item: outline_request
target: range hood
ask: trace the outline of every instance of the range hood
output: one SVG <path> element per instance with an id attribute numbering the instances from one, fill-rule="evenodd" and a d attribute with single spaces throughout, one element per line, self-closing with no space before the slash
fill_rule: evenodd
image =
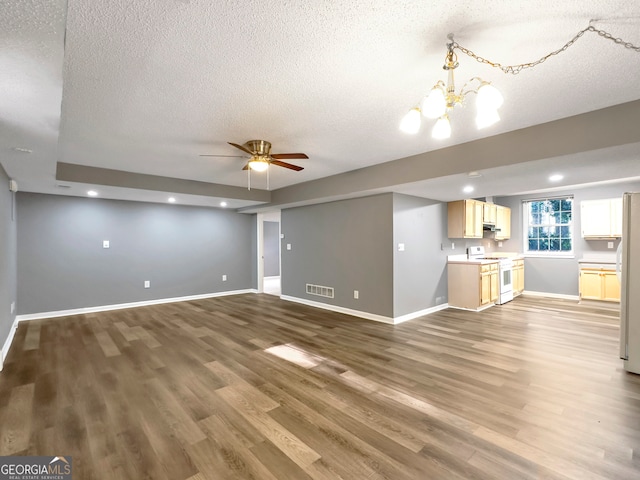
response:
<path id="1" fill-rule="evenodd" d="M 483 232 L 497 232 L 501 231 L 501 229 L 496 227 L 494 224 L 483 224 Z"/>

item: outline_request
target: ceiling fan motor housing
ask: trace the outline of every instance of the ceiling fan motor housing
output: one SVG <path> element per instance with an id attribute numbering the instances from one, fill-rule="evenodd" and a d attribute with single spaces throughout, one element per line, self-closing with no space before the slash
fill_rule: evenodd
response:
<path id="1" fill-rule="evenodd" d="M 267 141 L 261 140 L 250 140 L 243 145 L 256 156 L 266 156 L 270 155 L 271 143 Z"/>

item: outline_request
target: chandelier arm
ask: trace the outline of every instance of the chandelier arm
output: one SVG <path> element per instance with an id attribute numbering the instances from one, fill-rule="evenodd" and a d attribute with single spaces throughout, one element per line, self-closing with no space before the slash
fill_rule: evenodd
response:
<path id="1" fill-rule="evenodd" d="M 478 77 L 474 77 L 465 82 L 465 83 L 461 89 L 460 88 L 459 96 L 463 97 L 470 93 L 478 93 L 478 90 L 483 83 L 489 83 Z M 465 91 L 465 89 L 472 81 L 478 81 L 479 83 L 478 87 L 476 88 L 469 88 L 471 89 Z"/>
<path id="2" fill-rule="evenodd" d="M 472 51 L 464 47 L 454 40 L 450 49 L 458 49 L 463 53 L 473 58 L 480 63 L 486 64 L 501 70 L 506 74 L 513 74 L 515 75 L 528 68 L 532 68 L 544 62 L 551 57 L 559 54 L 565 51 L 570 47 L 588 31 L 597 33 L 598 35 L 615 43 L 640 53 L 640 47 L 635 45 L 620 38 L 613 37 L 613 35 L 603 30 L 597 29 L 591 25 L 580 31 L 570 40 L 560 48 L 542 57 L 536 61 L 514 65 L 504 65 L 489 60 L 476 54 Z"/>

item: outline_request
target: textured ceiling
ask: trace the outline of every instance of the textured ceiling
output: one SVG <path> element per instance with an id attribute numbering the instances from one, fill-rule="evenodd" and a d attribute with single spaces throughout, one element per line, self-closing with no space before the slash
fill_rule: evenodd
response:
<path id="1" fill-rule="evenodd" d="M 199 157 L 203 153 L 236 155 L 237 151 L 225 143 L 265 138 L 273 143 L 273 152 L 305 152 L 311 158 L 294 162 L 306 168 L 300 173 L 274 167 L 269 178 L 272 190 L 639 99 L 640 54 L 589 32 L 567 51 L 515 76 L 505 74 L 459 53 L 458 86 L 476 75 L 491 81 L 505 96 L 501 122 L 480 132 L 473 124 L 473 106 L 452 113 L 453 136 L 444 142 L 431 139 L 428 125 L 415 137 L 398 131 L 399 120 L 445 73 L 442 69 L 447 34 L 452 32 L 459 43 L 489 59 L 506 64 L 532 61 L 558 48 L 595 18 L 595 25 L 640 46 L 640 3 L 635 1 L 531 2 L 492 1 L 426 2 L 422 0 L 304 1 L 88 0 L 54 0 L 6 0 L 0 15 L 0 155 L 0 163 L 26 190 L 68 194 L 56 189 L 55 164 L 61 162 L 128 172 L 245 187 L 247 179 L 241 158 Z M 264 177 L 254 176 L 253 185 L 265 189 Z M 414 185 L 411 194 L 429 196 Z M 135 190 L 125 198 L 135 199 Z"/>

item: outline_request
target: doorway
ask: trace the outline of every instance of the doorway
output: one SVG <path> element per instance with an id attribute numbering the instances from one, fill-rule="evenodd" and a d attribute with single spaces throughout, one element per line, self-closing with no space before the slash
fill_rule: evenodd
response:
<path id="1" fill-rule="evenodd" d="M 280 211 L 263 213 L 258 215 L 259 226 L 258 230 L 260 238 L 259 239 L 259 262 L 262 268 L 259 268 L 259 284 L 262 283 L 262 292 L 267 294 L 281 296 L 281 288 L 280 236 Z"/>

